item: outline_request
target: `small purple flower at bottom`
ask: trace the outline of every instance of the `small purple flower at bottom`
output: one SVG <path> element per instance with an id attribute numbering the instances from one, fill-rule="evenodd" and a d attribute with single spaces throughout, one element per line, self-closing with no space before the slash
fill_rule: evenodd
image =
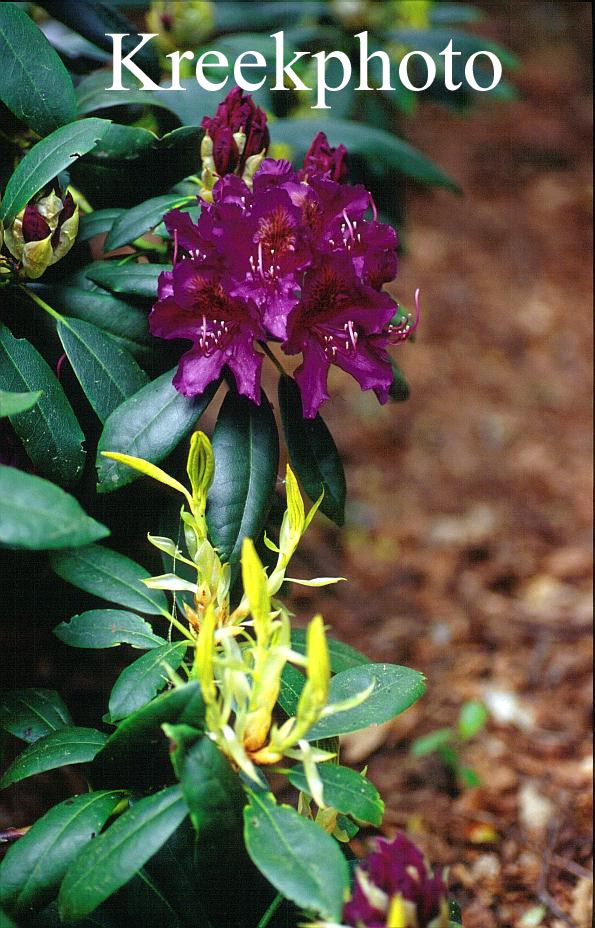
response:
<path id="1" fill-rule="evenodd" d="M 375 850 L 356 868 L 354 891 L 343 912 L 344 925 L 356 928 L 404 928 L 448 928 L 449 922 L 446 882 L 441 871 L 432 872 L 428 867 L 421 852 L 413 842 L 403 834 L 398 834 L 392 842 L 384 839 L 377 839 Z"/>
<path id="2" fill-rule="evenodd" d="M 289 314 L 287 328 L 288 336 L 282 347 L 287 354 L 302 353 L 303 359 L 294 376 L 301 390 L 304 417 L 314 418 L 321 404 L 328 398 L 327 378 L 330 365 L 335 364 L 355 378 L 363 390 L 373 389 L 381 403 L 386 402 L 393 377 L 390 360 L 385 349 L 389 337 L 385 333 L 396 311 L 396 306 L 390 296 L 363 284 L 356 274 L 351 260 L 347 254 L 335 254 L 328 257 L 307 272 L 299 303 Z"/>
<path id="3" fill-rule="evenodd" d="M 216 279 L 206 277 L 190 259 L 177 263 L 173 271 L 161 275 L 159 286 L 160 299 L 154 306 L 149 318 L 150 331 L 153 335 L 166 339 L 191 339 L 194 346 L 183 355 L 173 382 L 177 390 L 188 397 L 202 394 L 208 385 L 219 377 L 224 367 L 228 367 L 234 375 L 238 392 L 260 404 L 260 375 L 263 357 L 255 348 L 254 341 L 266 337 L 259 320 L 258 308 L 252 300 L 230 296 Z"/>

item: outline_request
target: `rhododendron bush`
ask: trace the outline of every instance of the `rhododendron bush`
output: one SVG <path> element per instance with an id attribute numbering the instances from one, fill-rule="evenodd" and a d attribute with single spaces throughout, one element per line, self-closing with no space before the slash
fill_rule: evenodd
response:
<path id="1" fill-rule="evenodd" d="M 445 928 L 461 922 L 445 878 L 404 834 L 373 838 L 367 856 L 357 861 L 350 842 L 363 829 L 381 829 L 385 804 L 365 772 L 342 764 L 340 736 L 391 720 L 422 698 L 426 682 L 419 669 L 370 660 L 334 637 L 319 613 L 297 622 L 286 601 L 292 585 L 320 587 L 345 581 L 343 577 L 293 577 L 292 558 L 312 520 L 323 515 L 340 527 L 345 517 L 346 483 L 341 456 L 323 417 L 339 375 L 348 390 L 369 391 L 380 404 L 408 398 L 402 368 L 416 361 L 408 346 L 420 322 L 420 291 L 399 294 L 393 188 L 365 181 L 378 168 L 374 146 L 381 132 L 385 167 L 433 184 L 453 186 L 439 168 L 384 129 L 353 157 L 354 122 L 302 122 L 299 142 L 292 137 L 297 120 L 269 118 L 267 102 L 233 86 L 223 95 L 147 96 L 134 87 L 117 100 L 105 96 L 105 71 L 92 70 L 105 61 L 105 32 L 129 28 L 118 9 L 97 4 L 43 4 L 57 19 L 35 23 L 21 4 L 0 6 L 0 48 L 11 66 L 0 90 L 0 304 L 0 548 L 26 584 L 31 558 L 53 572 L 56 596 L 80 597 L 78 613 L 65 607 L 54 633 L 65 646 L 87 650 L 127 647 L 143 652 L 124 666 L 115 660 L 107 709 L 90 724 L 54 690 L 28 685 L 2 695 L 0 723 L 9 738 L 1 789 L 67 765 L 80 765 L 82 788 L 10 834 L 14 842 L 0 865 L 0 925 L 154 926 L 350 926 L 354 928 Z M 176 24 L 200 44 L 214 28 L 210 4 L 154 4 L 148 17 L 164 26 L 162 52 L 171 47 Z M 80 39 L 76 88 L 64 64 L 64 34 Z M 161 66 L 156 52 L 146 48 L 138 60 L 155 79 Z M 331 14 L 343 22 L 348 6 L 332 3 Z"/>

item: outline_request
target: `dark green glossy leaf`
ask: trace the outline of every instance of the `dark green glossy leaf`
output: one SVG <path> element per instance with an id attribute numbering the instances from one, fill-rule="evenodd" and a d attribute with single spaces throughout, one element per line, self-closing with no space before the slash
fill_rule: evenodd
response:
<path id="1" fill-rule="evenodd" d="M 276 805 L 271 797 L 263 797 L 250 792 L 250 804 L 244 809 L 245 836 L 246 848 L 253 862 L 275 888 L 301 908 L 334 922 L 340 922 L 344 899 L 349 889 L 349 876 L 347 863 L 337 843 L 315 823 L 302 817 L 292 807 Z"/>
<path id="2" fill-rule="evenodd" d="M 0 208 L 0 217 L 5 223 L 12 219 L 29 201 L 35 194 L 83 155 L 91 150 L 106 132 L 109 127 L 109 121 L 92 118 L 69 124 L 56 130 L 32 147 L 18 165 L 8 182 Z"/>
<path id="3" fill-rule="evenodd" d="M 158 616 L 167 610 L 167 599 L 162 591 L 150 589 L 141 581 L 149 576 L 149 572 L 124 555 L 102 546 L 89 545 L 78 549 L 68 550 L 51 556 L 50 560 L 52 568 L 60 577 L 77 587 L 102 598 L 134 610 Z"/>
<path id="4" fill-rule="evenodd" d="M 107 233 L 111 228 L 113 224 L 122 214 L 123 210 L 119 208 L 110 208 L 112 209 L 95 210 L 87 214 L 83 214 L 80 218 L 77 239 L 78 242 L 84 242 L 89 240 L 98 235 Z"/>
<path id="5" fill-rule="evenodd" d="M 212 399 L 220 382 L 213 382 L 201 396 L 188 398 L 179 393 L 171 383 L 175 370 L 171 370 L 149 383 L 112 413 L 106 423 L 98 445 L 97 467 L 99 492 L 111 491 L 129 484 L 140 476 L 138 472 L 116 461 L 101 456 L 100 451 L 113 451 L 132 455 L 156 464 L 164 459 L 192 429 Z"/>
<path id="6" fill-rule="evenodd" d="M 286 664 L 283 670 L 281 678 L 281 685 L 278 700 L 279 704 L 288 716 L 294 716 L 296 712 L 299 699 L 305 683 L 305 676 L 295 667 L 291 664 Z"/>
<path id="7" fill-rule="evenodd" d="M 172 745 L 170 749 L 173 763 L 195 829 L 203 838 L 205 832 L 216 833 L 220 840 L 225 832 L 238 827 L 241 821 L 242 809 L 245 799 L 240 779 L 232 769 L 228 760 L 210 738 L 203 736 L 184 725 L 166 725 L 165 730 Z"/>
<path id="8" fill-rule="evenodd" d="M 27 688 L 4 693 L 0 698 L 0 727 L 26 742 L 32 743 L 53 731 L 72 725 L 72 720 L 69 711 L 59 694 L 54 690 L 39 688 Z"/>
<path id="9" fill-rule="evenodd" d="M 134 875 L 159 849 L 186 817 L 188 810 L 178 786 L 174 786 L 140 800 L 121 816 L 102 834 L 83 850 L 69 868 L 63 881 L 58 900 L 60 914 L 65 923 L 69 924 L 91 913 L 106 899 L 131 879 Z"/>
<path id="10" fill-rule="evenodd" d="M 307 734 L 307 740 L 317 740 L 355 731 L 390 720 L 404 711 L 420 698 L 426 689 L 423 674 L 410 668 L 389 664 L 367 664 L 343 672 L 332 678 L 330 687 L 329 704 L 341 702 L 366 689 L 373 680 L 376 684 L 370 696 L 360 705 L 324 719 L 317 723 Z"/>
<path id="11" fill-rule="evenodd" d="M 354 648 L 342 642 L 327 635 L 326 639 L 329 651 L 332 672 L 336 674 L 348 669 L 370 663 L 370 659 Z M 302 654 L 306 654 L 306 630 L 293 628 L 291 634 L 291 642 L 292 648 Z"/>
<path id="12" fill-rule="evenodd" d="M 110 73 L 106 71 L 99 71 L 86 76 L 78 85 L 76 89 L 76 105 L 79 116 L 87 115 L 102 109 L 134 104 L 144 107 L 155 106 L 172 111 L 167 102 L 167 92 L 162 95 L 157 91 L 148 92 L 140 89 L 140 84 L 136 83 L 132 75 L 127 74 L 123 82 L 128 85 L 124 90 L 114 91 L 106 88 L 112 83 Z"/>
<path id="13" fill-rule="evenodd" d="M 73 85 L 65 66 L 44 35 L 22 8 L 14 3 L 1 3 L 0 8 L 0 59 L 3 64 L 3 76 L 0 82 L 0 100 L 23 122 L 42 137 L 76 118 L 76 103 Z"/>
<path id="14" fill-rule="evenodd" d="M 54 634 L 66 644 L 72 647 L 97 649 L 113 647 L 122 644 L 128 644 L 136 648 L 147 650 L 166 644 L 164 639 L 154 634 L 151 625 L 134 613 L 111 609 L 92 610 L 74 616 L 67 622 L 63 622 L 54 629 Z"/>
<path id="15" fill-rule="evenodd" d="M 192 126 L 183 126 L 160 138 L 145 128 L 112 124 L 96 149 L 73 165 L 71 172 L 73 182 L 85 195 L 96 209 L 114 207 L 134 208 L 145 200 L 167 193 L 177 183 L 198 170 L 200 163 L 200 146 L 203 130 Z M 146 231 L 150 226 L 146 226 L 136 234 Z"/>
<path id="16" fill-rule="evenodd" d="M 143 706 L 168 683 L 168 668 L 175 671 L 183 661 L 188 645 L 187 641 L 177 641 L 156 648 L 139 658 L 121 672 L 111 692 L 109 702 L 109 714 L 112 721 L 118 721 Z"/>
<path id="17" fill-rule="evenodd" d="M 306 735 L 308 741 L 319 740 L 362 729 L 374 724 L 380 724 L 398 715 L 420 698 L 426 689 L 423 674 L 409 668 L 390 664 L 367 663 L 341 672 L 331 679 L 328 704 L 340 703 L 367 689 L 373 681 L 375 686 L 368 698 L 360 705 L 325 718 L 316 724 Z M 295 714 L 299 697 L 305 683 L 305 676 L 291 665 L 286 665 L 283 671 L 281 688 L 278 703 L 290 717 Z"/>
<path id="18" fill-rule="evenodd" d="M 384 130 L 368 126 L 363 130 L 359 123 L 325 116 L 324 129 L 331 145 L 344 144 L 352 155 L 359 155 L 365 158 L 370 168 L 380 173 L 390 168 L 427 184 L 458 190 L 456 183 L 450 178 L 432 161 L 403 140 Z M 293 151 L 292 160 L 297 163 L 301 161 L 308 148 L 312 138 L 320 129 L 320 122 L 316 118 L 279 119 L 275 124 L 275 140 L 292 146 Z"/>
<path id="19" fill-rule="evenodd" d="M 215 477 L 208 497 L 207 520 L 211 540 L 219 549 L 223 560 L 234 563 L 239 560 L 242 542 L 245 537 L 258 538 L 265 523 L 276 483 L 279 451 L 277 428 L 271 407 L 263 391 L 260 407 L 234 392 L 229 392 L 224 401 L 219 414 L 212 441 L 215 458 Z"/>
<path id="20" fill-rule="evenodd" d="M 29 410 L 38 402 L 42 395 L 43 391 L 23 392 L 8 392 L 0 389 L 0 418 L 3 417 L 13 416 Z"/>
<path id="21" fill-rule="evenodd" d="M 388 35 L 391 41 L 402 43 L 413 49 L 427 52 L 437 57 L 452 39 L 454 53 L 461 53 L 461 60 L 465 61 L 472 55 L 479 51 L 489 51 L 497 56 L 504 67 L 515 69 L 519 67 L 519 62 L 518 58 L 501 45 L 481 35 L 477 35 L 470 32 L 461 32 L 446 28 L 435 27 L 427 29 L 401 28 L 396 30 L 392 30 Z"/>
<path id="22" fill-rule="evenodd" d="M 366 777 L 349 768 L 331 763 L 324 763 L 317 766 L 318 774 L 322 782 L 324 803 L 342 813 L 352 816 L 360 822 L 371 824 L 377 827 L 381 826 L 384 810 L 384 804 L 377 789 Z M 302 764 L 296 764 L 287 775 L 288 779 L 295 788 L 311 796 L 311 794 Z"/>
<path id="23" fill-rule="evenodd" d="M 400 402 L 405 401 L 409 398 L 410 392 L 409 386 L 399 366 L 391 356 L 391 363 L 393 374 L 393 380 L 389 390 L 389 396 L 395 401 Z"/>
<path id="24" fill-rule="evenodd" d="M 18 915 L 30 914 L 43 908 L 54 896 L 68 868 L 80 852 L 101 830 L 122 798 L 122 793 L 113 791 L 97 791 L 70 798 L 55 806 L 33 825 L 29 831 L 10 848 L 0 867 L 0 904 L 13 914 Z"/>
<path id="25" fill-rule="evenodd" d="M 75 498 L 48 481 L 8 466 L 0 465 L 0 498 L 2 502 L 0 509 L 0 546 L 37 550 L 49 550 L 62 548 L 75 544 L 84 545 L 109 535 L 109 530 L 86 514 Z"/>
<path id="26" fill-rule="evenodd" d="M 162 221 L 164 214 L 173 209 L 196 204 L 195 197 L 191 198 L 177 194 L 168 194 L 150 199 L 126 211 L 120 218 L 116 220 L 107 236 L 104 247 L 106 251 L 111 251 L 133 241 L 156 226 Z"/>
<path id="27" fill-rule="evenodd" d="M 81 278 L 81 286 L 58 285 L 48 288 L 49 298 L 52 305 L 67 315 L 90 323 L 113 337 L 117 343 L 136 356 L 146 354 L 150 339 L 146 311 L 130 304 L 108 292 L 101 289 L 92 281 Z"/>
<path id="28" fill-rule="evenodd" d="M 289 456 L 297 476 L 309 497 L 315 502 L 324 488 L 324 496 L 320 509 L 338 525 L 343 525 L 346 490 L 345 477 L 342 462 L 334 441 L 320 414 L 310 421 L 303 418 L 301 398 L 299 389 L 295 381 L 289 377 L 282 377 L 279 382 L 279 404 Z"/>
<path id="29" fill-rule="evenodd" d="M 112 338 L 90 323 L 74 318 L 63 318 L 57 325 L 58 334 L 75 373 L 89 401 L 102 422 L 125 400 L 131 396 L 147 383 L 148 377 L 131 355 Z"/>
<path id="30" fill-rule="evenodd" d="M 171 271 L 171 264 L 128 263 L 122 264 L 116 261 L 101 261 L 93 264 L 86 273 L 89 278 L 103 287 L 115 292 L 154 299 L 157 299 L 157 284 L 159 275 L 165 271 Z"/>
<path id="31" fill-rule="evenodd" d="M 107 786 L 123 782 L 135 789 L 152 787 L 157 783 L 163 784 L 173 777 L 167 740 L 162 729 L 163 724 L 191 726 L 200 732 L 204 723 L 204 706 L 199 686 L 196 680 L 163 693 L 126 717 L 118 726 L 94 760 L 92 771 L 93 779 Z"/>
<path id="32" fill-rule="evenodd" d="M 123 57 L 136 48 L 140 41 L 136 26 L 118 11 L 110 0 L 87 0 L 82 4 L 74 4 L 69 0 L 44 0 L 41 4 L 52 16 L 100 48 L 112 54 L 114 44 L 109 34 L 123 34 L 122 47 Z M 151 78 L 155 79 L 159 73 L 159 60 L 154 41 L 146 43 L 143 48 L 134 54 L 134 62 Z M 109 81 L 109 72 L 105 73 Z"/>
<path id="33" fill-rule="evenodd" d="M 67 765 L 83 763 L 92 760 L 106 741 L 106 736 L 97 730 L 83 727 L 65 727 L 51 733 L 29 745 L 13 762 L 5 772 L 0 781 L 0 789 L 36 774 Z"/>
<path id="34" fill-rule="evenodd" d="M 42 391 L 42 395 L 35 405 L 10 420 L 33 464 L 44 474 L 62 484 L 72 483 L 80 476 L 85 462 L 85 452 L 82 447 L 84 435 L 62 388 L 53 371 L 35 348 L 26 339 L 16 339 L 5 326 L 0 323 L 0 388 L 9 391 Z"/>

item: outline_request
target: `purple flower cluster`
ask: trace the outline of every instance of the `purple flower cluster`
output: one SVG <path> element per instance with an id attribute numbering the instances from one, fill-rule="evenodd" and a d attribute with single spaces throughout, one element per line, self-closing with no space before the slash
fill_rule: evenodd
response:
<path id="1" fill-rule="evenodd" d="M 264 160 L 254 175 L 251 188 L 236 173 L 227 173 L 214 184 L 211 203 L 204 203 L 197 223 L 178 209 L 167 214 L 164 221 L 174 241 L 174 266 L 160 276 L 158 296 L 150 317 L 151 333 L 165 339 L 190 338 L 193 347 L 182 356 L 173 384 L 185 395 L 199 395 L 227 367 L 234 375 L 238 391 L 259 403 L 262 355 L 255 345 L 269 339 L 280 342 L 284 353 L 303 357 L 294 375 L 301 389 L 304 415 L 312 419 L 328 396 L 327 377 L 331 363 L 352 375 L 363 389 L 373 389 L 381 403 L 386 402 L 393 375 L 387 347 L 390 342 L 405 340 L 414 327 L 405 316 L 394 322 L 398 306 L 381 287 L 395 277 L 397 237 L 392 227 L 377 221 L 373 202 L 365 188 L 346 184 L 345 148 L 332 148 L 323 133 L 318 133 L 299 173 L 285 160 Z M 231 102 L 231 109 L 247 105 L 236 96 Z M 215 118 L 223 121 L 222 103 Z M 374 219 L 363 218 L 371 206 Z"/>
<path id="2" fill-rule="evenodd" d="M 344 908 L 343 920 L 346 925 L 358 928 L 387 928 L 387 920 L 397 899 L 402 904 L 401 909 L 405 914 L 407 928 L 447 928 L 449 923 L 446 884 L 441 871 L 430 872 L 421 852 L 413 842 L 400 832 L 392 842 L 382 839 L 377 840 L 375 849 L 356 870 L 354 893 Z"/>

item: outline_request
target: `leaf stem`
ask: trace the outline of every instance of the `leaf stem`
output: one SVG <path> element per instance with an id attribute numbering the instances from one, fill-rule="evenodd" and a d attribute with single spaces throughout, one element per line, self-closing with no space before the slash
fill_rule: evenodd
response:
<path id="1" fill-rule="evenodd" d="M 259 344 L 266 356 L 270 359 L 273 364 L 277 369 L 282 376 L 288 376 L 287 373 L 282 366 L 275 355 L 271 350 L 266 342 L 262 341 L 259 341 Z"/>
<path id="2" fill-rule="evenodd" d="M 278 893 L 273 900 L 258 923 L 257 928 L 266 928 L 269 924 L 272 918 L 284 900 L 284 896 L 282 894 Z"/>
<path id="3" fill-rule="evenodd" d="M 40 297 L 23 284 L 19 284 L 19 288 L 34 302 L 41 308 L 59 322 L 66 322 L 65 318 L 57 311 L 48 304 Z"/>

